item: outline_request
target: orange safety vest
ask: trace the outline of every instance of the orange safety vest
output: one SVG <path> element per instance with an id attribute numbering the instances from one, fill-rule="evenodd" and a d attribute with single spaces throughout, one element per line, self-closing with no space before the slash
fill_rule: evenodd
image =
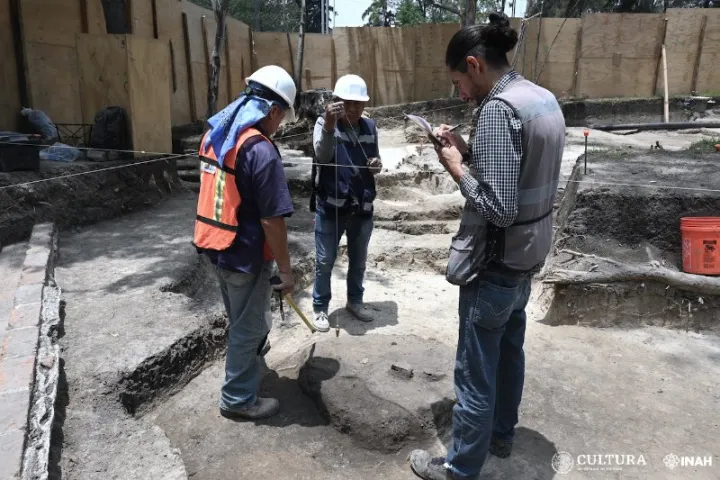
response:
<path id="1" fill-rule="evenodd" d="M 211 144 L 205 149 L 208 132 L 203 137 L 199 151 L 200 161 L 200 191 L 198 201 L 193 243 L 197 248 L 219 251 L 226 250 L 231 246 L 235 239 L 240 227 L 237 216 L 237 212 L 242 202 L 241 196 L 236 183 L 236 159 L 238 151 L 247 140 L 258 135 L 269 141 L 261 132 L 253 128 L 248 128 L 240 134 L 235 146 L 226 154 L 222 167 L 218 163 L 216 154 Z M 274 258 L 266 240 L 264 246 L 264 261 L 274 260 Z"/>

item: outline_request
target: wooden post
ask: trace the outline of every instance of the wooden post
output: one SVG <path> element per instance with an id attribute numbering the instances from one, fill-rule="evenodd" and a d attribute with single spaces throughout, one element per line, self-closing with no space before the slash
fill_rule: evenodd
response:
<path id="1" fill-rule="evenodd" d="M 21 0 L 10 0 L 10 17 L 15 56 L 20 103 L 22 107 L 33 107 L 32 89 L 30 83 L 30 77 L 28 73 L 28 64 L 25 49 L 25 45 L 22 9 Z"/>
<path id="2" fill-rule="evenodd" d="M 337 80 L 337 63 L 335 46 L 334 42 L 334 38 L 330 35 L 331 41 L 331 70 L 330 75 L 331 81 L 330 90 L 334 89 L 335 84 Z"/>
<path id="3" fill-rule="evenodd" d="M 659 44 L 660 46 L 660 50 L 658 53 L 658 59 L 655 72 L 652 86 L 653 90 L 650 95 L 654 97 L 657 93 L 658 89 L 657 83 L 659 79 L 659 75 L 661 64 L 663 60 L 662 54 L 662 50 L 665 44 L 665 39 L 667 30 L 668 18 L 665 18 L 662 27 L 662 31 L 660 34 L 660 40 Z"/>
<path id="4" fill-rule="evenodd" d="M 194 86 L 190 46 L 189 30 L 187 14 L 183 11 L 182 16 L 182 20 L 185 52 L 188 81 L 188 89 L 190 108 L 191 121 L 195 122 L 198 120 Z"/>
<path id="5" fill-rule="evenodd" d="M 210 59 L 209 46 L 207 36 L 207 32 L 206 17 L 204 14 L 201 18 L 201 32 L 203 37 L 203 41 L 205 61 L 206 68 L 207 80 L 209 83 L 210 77 Z"/>
<path id="6" fill-rule="evenodd" d="M 301 6 L 300 10 L 301 18 L 299 29 L 298 41 L 297 62 L 295 69 L 295 81 L 298 95 L 302 90 L 302 71 L 304 47 L 304 41 L 306 21 L 306 4 L 305 0 L 301 0 Z"/>
<path id="7" fill-rule="evenodd" d="M 574 64 L 574 73 L 573 82 L 571 90 L 571 94 L 574 98 L 578 98 L 579 82 L 579 64 L 581 56 L 582 50 L 582 34 L 583 30 L 581 21 L 580 27 L 578 30 L 576 41 L 576 48 Z"/>
<path id="8" fill-rule="evenodd" d="M 153 37 L 156 39 L 160 38 L 159 37 L 159 31 L 158 22 L 157 5 L 156 0 L 151 0 L 152 21 L 153 29 Z"/>
<path id="9" fill-rule="evenodd" d="M 538 60 L 540 45 L 541 36 L 542 20 L 542 16 L 538 18 L 538 30 L 536 50 L 535 55 L 533 67 L 533 77 L 536 77 L 536 73 L 538 68 Z"/>
<path id="10" fill-rule="evenodd" d="M 225 28 L 225 56 L 226 70 L 227 94 L 228 104 L 232 102 L 234 98 L 233 91 L 232 81 L 231 58 L 230 50 L 229 45 L 229 24 L 226 23 Z"/>
<path id="11" fill-rule="evenodd" d="M 171 38 L 169 41 L 169 47 L 171 67 L 172 85 L 173 92 L 177 92 L 177 86 L 176 67 L 174 46 Z"/>
<path id="12" fill-rule="evenodd" d="M 313 88 L 312 83 L 312 79 L 311 70 L 309 69 L 305 69 L 305 73 L 306 87 L 308 90 Z"/>
<path id="13" fill-rule="evenodd" d="M 86 34 L 89 33 L 89 25 L 87 0 L 79 0 L 80 5 L 81 21 L 81 31 Z"/>
<path id="14" fill-rule="evenodd" d="M 291 75 L 294 79 L 296 78 L 295 71 L 295 59 L 293 58 L 291 41 L 289 32 L 287 32 L 286 35 L 287 42 L 290 60 L 291 70 Z"/>
<path id="15" fill-rule="evenodd" d="M 668 87 L 667 64 L 666 49 L 664 43 L 662 46 L 663 78 L 664 82 L 664 119 L 665 123 L 669 123 L 669 110 Z"/>
<path id="16" fill-rule="evenodd" d="M 704 15 L 701 24 L 697 53 L 694 66 L 691 89 L 691 94 L 696 95 L 699 70 L 702 52 L 707 21 L 707 15 Z"/>

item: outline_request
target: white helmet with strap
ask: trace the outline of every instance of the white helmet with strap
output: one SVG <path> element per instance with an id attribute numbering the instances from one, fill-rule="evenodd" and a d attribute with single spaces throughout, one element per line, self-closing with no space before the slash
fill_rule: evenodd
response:
<path id="1" fill-rule="evenodd" d="M 352 74 L 341 76 L 337 81 L 333 93 L 336 97 L 345 100 L 367 102 L 369 98 L 365 81 L 360 76 Z"/>
<path id="2" fill-rule="evenodd" d="M 264 86 L 278 95 L 289 105 L 286 115 L 286 120 L 291 122 L 295 121 L 294 103 L 296 94 L 296 87 L 294 81 L 288 72 L 284 69 L 276 65 L 269 65 L 260 68 L 245 79 L 246 85 L 253 81 Z"/>

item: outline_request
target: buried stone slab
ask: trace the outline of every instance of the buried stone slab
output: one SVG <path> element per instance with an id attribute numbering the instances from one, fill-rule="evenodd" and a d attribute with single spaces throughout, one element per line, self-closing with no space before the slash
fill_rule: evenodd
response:
<path id="1" fill-rule="evenodd" d="M 450 424 L 454 399 L 452 377 L 455 352 L 446 345 L 412 336 L 367 335 L 360 337 L 345 336 L 316 343 L 314 352 L 300 370 L 298 380 L 301 389 L 314 400 L 319 410 L 336 430 L 351 436 L 360 447 L 370 450 L 393 453 L 408 445 L 443 434 Z"/>

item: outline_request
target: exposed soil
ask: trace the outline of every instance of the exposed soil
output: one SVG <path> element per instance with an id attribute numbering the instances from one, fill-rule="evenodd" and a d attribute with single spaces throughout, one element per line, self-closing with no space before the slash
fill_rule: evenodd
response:
<path id="1" fill-rule="evenodd" d="M 331 333 L 312 335 L 288 307 L 283 322 L 275 304 L 263 394 L 280 398 L 282 411 L 268 421 L 235 423 L 218 416 L 218 395 L 224 372 L 225 319 L 212 268 L 197 255 L 189 244 L 195 196 L 177 193 L 157 206 L 87 228 L 62 231 L 57 279 L 67 301 L 63 353 L 66 386 L 59 398 L 62 414 L 54 434 L 54 478 L 213 479 L 393 479 L 413 478 L 405 458 L 412 448 L 424 447 L 439 453 L 447 447 L 452 373 L 457 332 L 457 291 L 443 277 L 451 235 L 455 232 L 463 197 L 443 172 L 431 148 L 405 145 L 404 125 L 394 131 L 381 131 L 385 171 L 378 177 L 379 193 L 366 277 L 366 300 L 375 313 L 374 323 L 357 322 L 344 308 L 347 261 L 344 238 L 332 280 Z M 720 343 L 716 337 L 650 327 L 639 329 L 582 329 L 567 323 L 605 326 L 696 325 L 667 308 L 662 321 L 646 321 L 636 310 L 654 308 L 673 296 L 659 285 L 634 283 L 623 286 L 558 287 L 556 297 L 537 283 L 528 311 L 526 390 L 514 453 L 507 461 L 490 456 L 484 470 L 485 478 L 555 478 L 550 462 L 554 452 L 645 454 L 649 466 L 623 468 L 622 478 L 670 478 L 661 460 L 667 452 L 694 449 L 702 456 L 720 449 L 712 419 L 720 404 L 716 391 Z M 631 188 L 612 190 L 573 183 L 560 186 L 570 206 L 558 205 L 558 216 L 569 228 L 558 231 L 561 248 L 605 253 L 619 259 L 674 261 L 673 240 L 663 237 L 660 227 L 646 220 L 636 230 L 622 228 L 646 219 L 638 205 L 676 216 L 682 207 L 718 209 L 707 197 L 663 194 L 644 195 Z M 310 165 L 302 154 L 287 155 L 287 171 L 297 210 L 287 223 L 297 285 L 295 300 L 303 311 L 310 314 L 314 253 L 313 214 L 307 210 Z M 591 176 L 613 171 L 615 182 L 649 174 L 658 157 L 654 155 L 637 163 L 606 154 L 590 159 Z M 712 168 L 677 172 L 678 158 L 669 156 L 658 182 L 694 177 L 693 185 L 716 182 Z M 581 177 L 571 170 L 583 148 L 570 135 L 562 179 Z M 404 360 L 417 376 L 410 382 L 387 375 L 388 364 Z M 716 467 L 683 472 L 683 478 L 717 479 Z M 196 160 L 186 160 L 181 175 L 187 186 L 195 184 Z M 633 148 L 667 138 L 662 132 L 644 137 Z M 593 145 L 597 149 L 631 137 L 611 136 Z M 575 471 L 567 478 L 597 478 L 598 472 Z M 131 202 L 145 203 L 146 194 L 137 190 Z M 713 299 L 693 316 L 718 307 Z M 400 359 L 391 350 L 405 342 Z M 673 230 L 672 221 L 665 219 L 658 225 Z M 618 164 L 637 172 L 615 170 Z M 308 353 L 316 343 L 315 361 Z M 423 391 L 436 388 L 431 399 Z M 610 320 L 601 324 L 600 313 Z"/>

